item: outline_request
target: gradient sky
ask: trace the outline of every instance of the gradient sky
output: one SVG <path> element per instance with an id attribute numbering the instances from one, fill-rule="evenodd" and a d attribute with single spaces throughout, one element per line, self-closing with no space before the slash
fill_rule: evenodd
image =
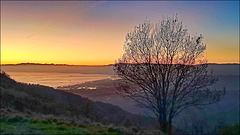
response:
<path id="1" fill-rule="evenodd" d="M 101 1 L 97 2 L 77 1 L 72 1 L 68 2 L 64 1 L 34 1 L 28 2 L 8 1 L 1 1 L 1 64 L 11 64 L 27 62 L 40 63 L 47 63 L 85 65 L 100 65 L 111 64 L 123 54 L 123 45 L 126 33 L 132 30 L 134 26 L 147 19 L 153 22 L 161 19 L 163 15 L 170 16 L 177 13 L 179 18 L 187 27 L 192 35 L 196 33 L 205 35 L 204 42 L 207 46 L 207 57 L 210 63 L 239 63 L 239 1 L 232 2 L 208 1 L 203 2 L 197 1 L 172 1 L 168 2 L 164 1 L 153 1 L 149 2 L 145 1 Z"/>

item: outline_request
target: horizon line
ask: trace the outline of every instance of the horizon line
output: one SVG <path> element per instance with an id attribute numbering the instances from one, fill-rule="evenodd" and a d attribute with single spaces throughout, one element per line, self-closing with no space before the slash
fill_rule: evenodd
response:
<path id="1" fill-rule="evenodd" d="M 28 63 L 24 63 L 10 64 L 0 64 L 2 66 L 6 66 L 10 65 L 8 66 L 13 65 L 48 65 L 63 66 L 110 66 L 115 64 L 109 64 L 95 65 L 89 65 L 85 64 L 87 65 L 81 64 L 83 65 L 78 64 L 80 65 L 76 64 L 77 65 L 73 64 L 62 64 L 48 63 L 34 63 L 26 62 Z M 240 64 L 240 63 L 216 63 L 212 62 L 214 63 L 206 63 L 209 64 Z"/>
<path id="2" fill-rule="evenodd" d="M 11 64 L 7 63 L 9 64 L 0 64 L 1 66 L 12 65 L 49 65 L 64 66 L 106 66 L 115 65 L 113 64 L 104 64 L 100 65 L 102 64 L 96 65 L 89 65 L 85 64 L 87 65 L 81 64 L 75 64 L 77 65 L 73 64 L 62 64 L 48 63 L 35 63 L 27 62 L 25 63 L 18 63 L 14 64 L 10 63 Z"/>

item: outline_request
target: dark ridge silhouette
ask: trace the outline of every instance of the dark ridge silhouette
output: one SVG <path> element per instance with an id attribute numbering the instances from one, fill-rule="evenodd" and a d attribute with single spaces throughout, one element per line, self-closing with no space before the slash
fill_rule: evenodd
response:
<path id="1" fill-rule="evenodd" d="M 24 65 L 39 65 L 54 66 L 84 66 L 89 67 L 87 66 L 92 67 L 97 67 L 100 66 L 98 67 L 106 66 L 110 66 L 114 64 L 104 65 L 75 65 L 63 64 L 59 64 L 49 63 L 51 64 L 45 63 L 19 63 L 17 64 L 1 64 L 1 66 L 9 66 Z"/>
<path id="2" fill-rule="evenodd" d="M 240 65 L 239 63 L 208 63 L 208 65 Z"/>
<path id="3" fill-rule="evenodd" d="M 100 66 L 98 67 L 107 66 L 113 66 L 117 64 L 100 65 L 77 65 L 63 64 L 59 64 L 49 63 L 51 64 L 47 63 L 18 63 L 16 64 L 1 64 L 1 66 L 9 66 L 24 65 L 40 65 L 55 66 L 84 66 L 89 67 L 87 66 L 92 67 L 96 67 Z M 239 63 L 206 63 L 209 65 L 240 65 Z"/>

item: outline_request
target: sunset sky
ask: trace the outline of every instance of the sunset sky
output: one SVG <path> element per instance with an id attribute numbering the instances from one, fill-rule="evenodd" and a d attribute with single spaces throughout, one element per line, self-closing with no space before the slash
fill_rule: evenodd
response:
<path id="1" fill-rule="evenodd" d="M 149 2 L 145 1 L 100 1 L 96 2 L 78 1 L 72 1 L 68 2 L 64 1 L 32 1 L 28 2 L 10 1 L 11 2 L 1 1 L 1 64 L 10 64 L 30 62 L 33 63 L 49 63 L 62 64 L 85 65 L 99 65 L 112 64 L 123 54 L 123 45 L 126 33 L 132 30 L 134 26 L 147 19 L 153 22 L 162 19 L 162 16 L 171 16 L 177 13 L 179 18 L 192 34 L 203 34 L 204 38 L 204 42 L 207 46 L 207 57 L 210 63 L 239 63 L 239 1 L 224 2 L 214 1 L 211 2 L 207 1 L 203 2 L 197 1 L 172 1 L 168 2 L 164 1 L 153 1 Z"/>

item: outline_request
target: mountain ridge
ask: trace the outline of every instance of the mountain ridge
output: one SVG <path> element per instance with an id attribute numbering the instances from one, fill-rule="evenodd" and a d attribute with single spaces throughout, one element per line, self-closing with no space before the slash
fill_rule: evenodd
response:
<path id="1" fill-rule="evenodd" d="M 32 63 L 26 62 L 28 63 L 24 63 L 10 64 L 1 64 L 1 66 L 9 66 L 24 65 L 46 65 L 50 66 L 48 65 L 57 66 L 87 66 L 91 67 L 91 66 L 95 67 L 96 66 L 96 67 L 99 66 L 112 66 L 116 64 L 111 64 L 99 65 L 80 65 L 66 64 L 61 64 L 47 63 Z M 207 63 L 210 65 L 240 65 L 240 63 Z"/>

